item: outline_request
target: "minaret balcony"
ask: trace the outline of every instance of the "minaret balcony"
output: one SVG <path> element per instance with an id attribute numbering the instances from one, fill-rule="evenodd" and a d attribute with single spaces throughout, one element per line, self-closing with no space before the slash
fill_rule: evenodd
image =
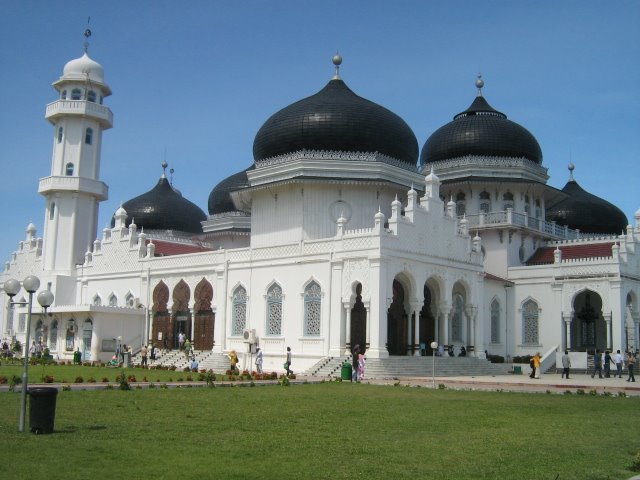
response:
<path id="1" fill-rule="evenodd" d="M 108 186 L 102 181 L 85 178 L 70 176 L 51 176 L 40 179 L 38 191 L 41 195 L 46 195 L 53 192 L 67 192 L 80 193 L 92 196 L 98 201 L 103 201 L 108 199 Z"/>
<path id="2" fill-rule="evenodd" d="M 467 222 L 467 229 L 470 231 L 478 231 L 507 228 L 508 229 L 521 229 L 535 232 L 542 237 L 555 240 L 566 239 L 575 239 L 580 238 L 580 232 L 552 222 L 529 216 L 526 214 L 515 212 L 510 208 L 505 211 L 499 211 L 482 213 L 475 215 L 465 215 Z"/>
<path id="3" fill-rule="evenodd" d="M 49 120 L 54 125 L 60 117 L 74 115 L 92 118 L 98 122 L 105 129 L 111 128 L 113 124 L 113 114 L 108 107 L 92 102 L 84 100 L 58 100 L 47 105 L 46 110 L 45 118 Z"/>

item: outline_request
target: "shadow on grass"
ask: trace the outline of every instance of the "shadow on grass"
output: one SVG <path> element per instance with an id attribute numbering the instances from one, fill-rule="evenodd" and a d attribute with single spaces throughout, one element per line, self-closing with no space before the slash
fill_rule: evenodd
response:
<path id="1" fill-rule="evenodd" d="M 104 425 L 93 425 L 81 429 L 81 428 L 74 426 L 68 426 L 64 428 L 60 429 L 55 429 L 53 433 L 61 434 L 65 434 L 76 433 L 81 430 L 94 431 L 106 430 L 108 426 Z"/>

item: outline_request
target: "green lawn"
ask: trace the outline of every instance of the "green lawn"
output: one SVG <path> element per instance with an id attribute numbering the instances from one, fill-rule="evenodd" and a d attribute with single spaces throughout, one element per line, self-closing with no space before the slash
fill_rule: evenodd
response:
<path id="1" fill-rule="evenodd" d="M 54 435 L 18 434 L 19 393 L 0 393 L 0 478 L 180 478 L 355 479 L 437 478 L 442 479 L 623 479 L 634 475 L 628 468 L 640 450 L 640 397 L 628 398 L 581 395 L 556 395 L 442 390 L 329 382 L 312 385 L 201 388 L 63 391 L 58 396 Z"/>

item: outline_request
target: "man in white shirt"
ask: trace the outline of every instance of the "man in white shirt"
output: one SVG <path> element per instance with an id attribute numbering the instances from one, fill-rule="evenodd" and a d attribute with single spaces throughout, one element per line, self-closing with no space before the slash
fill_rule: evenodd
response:
<path id="1" fill-rule="evenodd" d="M 618 379 L 619 378 L 621 378 L 622 374 L 622 367 L 623 357 L 620 352 L 620 350 L 616 350 L 618 351 L 614 357 L 614 362 L 616 366 Z"/>

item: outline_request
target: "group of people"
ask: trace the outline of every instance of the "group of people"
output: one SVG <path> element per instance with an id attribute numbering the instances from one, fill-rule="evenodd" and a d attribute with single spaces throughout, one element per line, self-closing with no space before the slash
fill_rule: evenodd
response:
<path id="1" fill-rule="evenodd" d="M 594 378 L 597 373 L 599 378 L 603 378 L 603 368 L 604 370 L 604 378 L 611 378 L 611 364 L 615 364 L 616 370 L 612 376 L 615 377 L 622 378 L 622 372 L 625 364 L 627 367 L 628 375 L 627 382 L 635 382 L 635 364 L 637 360 L 637 351 L 630 350 L 624 353 L 624 358 L 619 349 L 612 358 L 610 351 L 606 350 L 603 356 L 598 348 L 593 355 L 594 370 L 590 377 Z"/>
<path id="2" fill-rule="evenodd" d="M 262 349 L 260 347 L 256 347 L 255 365 L 257 373 L 263 373 L 263 367 L 264 357 Z M 233 350 L 228 354 L 230 362 L 230 371 L 238 373 L 239 371 L 238 365 L 239 361 L 237 351 Z M 291 369 L 292 361 L 292 355 L 291 348 L 287 347 L 286 355 L 286 359 L 283 365 L 284 370 L 285 369 L 287 376 L 288 376 L 294 373 Z"/>
<path id="3" fill-rule="evenodd" d="M 623 356 L 619 350 L 612 356 L 608 350 L 605 350 L 604 357 L 598 348 L 593 355 L 593 360 L 594 368 L 590 378 L 594 378 L 597 374 L 599 378 L 603 378 L 603 369 L 604 371 L 604 378 L 611 378 L 611 364 L 615 365 L 616 369 L 612 377 L 622 378 L 622 372 L 625 364 L 627 367 L 628 375 L 627 382 L 635 382 L 635 377 L 634 372 L 637 359 L 637 351 L 629 350 Z M 569 353 L 566 349 L 561 359 L 563 368 L 562 377 L 569 379 L 571 364 Z M 538 358 L 538 367 L 539 365 L 539 354 L 537 354 Z"/>

